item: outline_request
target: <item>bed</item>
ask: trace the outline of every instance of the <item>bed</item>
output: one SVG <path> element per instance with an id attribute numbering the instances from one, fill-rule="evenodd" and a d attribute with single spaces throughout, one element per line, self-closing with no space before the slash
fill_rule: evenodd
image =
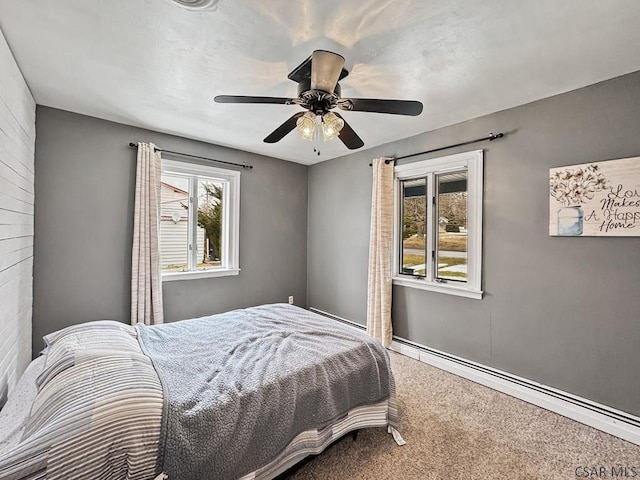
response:
<path id="1" fill-rule="evenodd" d="M 155 326 L 131 326 L 113 321 L 95 321 L 69 327 L 44 337 L 46 347 L 42 355 L 31 363 L 0 414 L 0 480 L 68 479 L 148 480 L 271 479 L 281 474 L 306 457 L 318 453 L 349 432 L 368 427 L 386 427 L 398 445 L 404 443 L 399 433 L 394 383 L 387 353 L 380 343 L 355 329 L 301 308 L 286 304 L 271 304 Z"/>

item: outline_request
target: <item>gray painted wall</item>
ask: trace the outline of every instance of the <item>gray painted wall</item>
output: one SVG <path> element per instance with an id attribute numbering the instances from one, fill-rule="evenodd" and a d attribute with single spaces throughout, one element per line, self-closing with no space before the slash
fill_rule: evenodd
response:
<path id="1" fill-rule="evenodd" d="M 308 275 L 308 305 L 365 325 L 366 315 L 367 260 L 371 186 L 370 158 L 391 155 L 401 156 L 485 136 L 490 132 L 506 132 L 508 137 L 495 142 L 449 150 L 431 156 L 435 157 L 478 148 L 485 148 L 483 278 L 484 299 L 475 300 L 403 287 L 393 288 L 393 321 L 395 334 L 403 338 L 509 372 L 640 416 L 639 346 L 640 342 L 640 238 L 561 238 L 548 236 L 548 168 L 559 166 L 640 155 L 640 71 L 613 80 L 338 159 L 312 166 L 309 173 Z M 357 131 L 357 118 L 349 121 Z M 429 115 L 428 104 L 423 115 Z"/>
<path id="2" fill-rule="evenodd" d="M 128 142 L 149 141 L 169 150 L 179 151 L 236 162 L 252 163 L 255 169 L 241 173 L 240 252 L 241 272 L 238 276 L 167 282 L 163 285 L 166 322 L 264 303 L 285 302 L 293 294 L 297 304 L 304 305 L 306 300 L 307 167 L 297 164 L 119 124 L 45 107 L 38 106 L 36 120 L 36 150 L 33 343 L 35 354 L 42 349 L 42 336 L 52 331 L 84 321 L 109 318 L 130 322 L 130 283 L 136 150 L 128 147 Z"/>

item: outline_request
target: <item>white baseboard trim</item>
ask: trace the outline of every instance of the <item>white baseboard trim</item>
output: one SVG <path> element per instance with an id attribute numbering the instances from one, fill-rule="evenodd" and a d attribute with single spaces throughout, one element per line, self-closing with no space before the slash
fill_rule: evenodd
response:
<path id="1" fill-rule="evenodd" d="M 632 415 L 551 387 L 458 357 L 395 337 L 389 349 L 475 382 L 577 421 L 640 446 L 640 418 Z"/>
<path id="2" fill-rule="evenodd" d="M 366 327 L 356 322 L 330 313 L 313 307 L 308 307 L 309 310 L 327 317 L 340 321 L 360 330 L 366 330 Z"/>
<path id="3" fill-rule="evenodd" d="M 446 371 L 564 416 L 640 446 L 640 418 L 605 405 L 594 402 L 572 394 L 490 367 L 394 336 L 394 340 L 388 349 Z M 361 330 L 364 326 L 310 306 L 311 310 Z"/>

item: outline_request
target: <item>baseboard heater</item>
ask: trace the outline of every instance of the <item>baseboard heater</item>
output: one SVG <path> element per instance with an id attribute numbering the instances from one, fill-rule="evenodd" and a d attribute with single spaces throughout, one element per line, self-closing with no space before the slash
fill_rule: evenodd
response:
<path id="1" fill-rule="evenodd" d="M 389 349 L 481 384 L 575 420 L 638 445 L 640 445 L 640 418 L 612 408 L 536 382 L 520 377 L 413 342 L 400 337 L 395 336 Z M 365 331 L 365 327 L 357 323 L 315 308 L 308 308 L 316 313 Z"/>

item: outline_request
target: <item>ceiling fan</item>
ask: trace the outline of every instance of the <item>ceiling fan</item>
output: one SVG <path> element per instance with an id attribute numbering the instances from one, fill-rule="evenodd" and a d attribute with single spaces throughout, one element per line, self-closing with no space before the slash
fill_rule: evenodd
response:
<path id="1" fill-rule="evenodd" d="M 320 154 L 318 145 L 320 140 L 326 141 L 338 136 L 348 149 L 357 149 L 365 144 L 341 115 L 331 110 L 337 107 L 341 110 L 416 116 L 422 112 L 423 106 L 420 101 L 356 98 L 342 98 L 339 81 L 348 76 L 348 71 L 343 68 L 346 59 L 340 55 L 326 50 L 315 50 L 312 55 L 288 75 L 289 79 L 298 83 L 298 98 L 222 95 L 217 96 L 213 99 L 219 103 L 271 104 L 299 105 L 308 111 L 294 114 L 264 139 L 265 143 L 274 143 L 279 141 L 296 128 L 302 137 L 316 143 L 315 153 Z"/>

